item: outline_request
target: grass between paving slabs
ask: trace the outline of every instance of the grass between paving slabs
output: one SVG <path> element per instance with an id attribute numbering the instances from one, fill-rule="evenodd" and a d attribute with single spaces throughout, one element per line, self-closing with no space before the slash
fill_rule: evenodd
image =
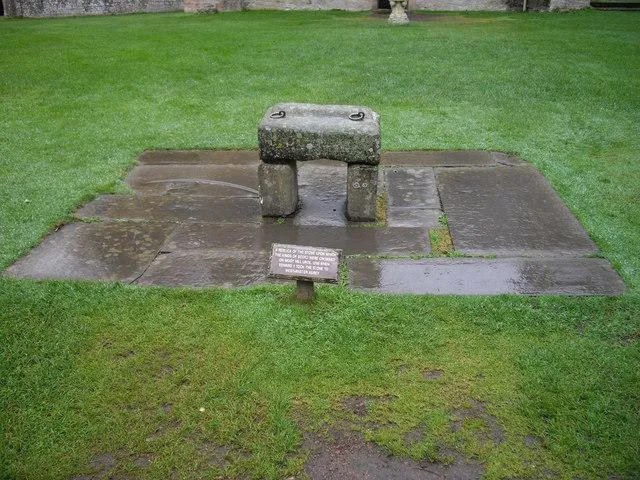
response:
<path id="1" fill-rule="evenodd" d="M 147 148 L 256 148 L 256 125 L 266 107 L 280 101 L 365 104 L 382 113 L 383 142 L 386 149 L 489 149 L 516 152 L 544 173 L 623 277 L 631 290 L 621 298 L 496 297 L 484 298 L 381 296 L 352 293 L 339 286 L 321 286 L 318 302 L 305 306 L 290 302 L 292 287 L 278 286 L 236 291 L 178 291 L 83 283 L 0 280 L 0 419 L 3 435 L 0 457 L 1 478 L 66 478 L 115 463 L 112 473 L 149 478 L 227 476 L 278 478 L 300 474 L 305 457 L 300 432 L 332 423 L 360 430 L 392 453 L 434 459 L 446 446 L 484 463 L 488 477 L 634 478 L 639 476 L 640 256 L 639 153 L 640 16 L 626 13 L 583 12 L 571 14 L 465 14 L 394 30 L 364 14 L 243 12 L 223 15 L 159 15 L 41 20 L 0 20 L 3 113 L 0 140 L 0 266 L 8 265 L 89 197 L 118 189 L 136 154 Z M 369 405 L 364 418 L 345 408 L 354 396 Z M 494 417 L 503 434 L 491 436 Z M 467 419 L 464 410 L 481 412 Z"/>

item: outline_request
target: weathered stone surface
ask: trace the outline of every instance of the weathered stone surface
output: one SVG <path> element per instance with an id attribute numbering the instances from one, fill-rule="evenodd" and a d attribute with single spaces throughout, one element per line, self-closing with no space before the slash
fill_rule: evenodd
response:
<path id="1" fill-rule="evenodd" d="M 346 215 L 349 220 L 354 221 L 376 221 L 376 210 L 378 175 L 378 166 L 349 164 L 347 171 L 347 198 Z"/>
<path id="2" fill-rule="evenodd" d="M 413 227 L 436 228 L 440 226 L 439 220 L 442 214 L 441 210 L 437 209 L 404 207 L 387 207 L 387 225 L 390 227 Z"/>
<path id="3" fill-rule="evenodd" d="M 82 278 L 131 281 L 146 272 L 140 283 L 187 286 L 236 286 L 267 282 L 268 253 L 273 242 L 342 249 L 346 255 L 410 256 L 430 253 L 428 229 L 440 227 L 436 191 L 433 181 L 433 168 L 412 166 L 388 168 L 378 174 L 380 191 L 387 194 L 387 228 L 369 228 L 346 221 L 344 215 L 348 167 L 346 163 L 323 160 L 301 163 L 299 177 L 302 208 L 295 216 L 282 222 L 262 219 L 258 197 L 233 197 L 235 189 L 256 183 L 257 156 L 238 165 L 211 152 L 201 155 L 189 151 L 174 157 L 167 152 L 151 155 L 128 177 L 139 195 L 102 196 L 80 210 L 79 217 L 126 220 L 122 222 L 80 223 L 64 227 L 8 270 L 6 274 L 34 278 Z M 495 152 L 485 155 L 496 163 L 483 167 L 448 168 L 436 170 L 455 245 L 460 251 L 468 240 L 468 252 L 495 253 L 511 256 L 505 260 L 469 259 L 443 259 L 388 261 L 351 260 L 353 285 L 377 291 L 478 294 L 506 293 L 615 294 L 624 291 L 624 285 L 605 260 L 576 257 L 594 252 L 594 245 L 542 176 L 515 157 Z M 231 184 L 184 187 L 171 181 L 176 174 Z M 145 270 L 157 252 L 153 265 Z"/>
<path id="4" fill-rule="evenodd" d="M 491 156 L 495 162 L 495 163 L 499 165 L 512 166 L 526 165 L 528 163 L 514 155 L 509 154 L 501 152 L 491 152 Z"/>
<path id="5" fill-rule="evenodd" d="M 61 16 L 90 15 L 121 14 L 139 12 L 165 12 L 182 10 L 182 0 L 113 0 L 109 1 L 93 0 L 59 0 L 51 1 L 29 0 L 5 0 L 7 8 L 6 15 L 11 16 L 40 17 Z"/>
<path id="6" fill-rule="evenodd" d="M 286 220 L 296 225 L 322 225 L 343 226 L 348 224 L 345 214 L 346 200 L 347 166 L 343 162 L 330 161 L 318 161 L 316 162 L 303 162 L 298 165 L 299 209 L 293 218 Z"/>
<path id="7" fill-rule="evenodd" d="M 410 166 L 439 167 L 456 167 L 479 166 L 492 166 L 496 164 L 495 159 L 491 152 L 485 151 L 399 151 L 395 152 L 386 152 L 382 154 L 381 163 L 385 165 Z"/>
<path id="8" fill-rule="evenodd" d="M 149 150 L 142 153 L 138 158 L 138 162 L 143 165 L 158 165 L 173 164 L 177 165 L 194 164 L 233 165 L 257 165 L 259 162 L 258 150 L 236 150 L 224 151 L 202 150 Z"/>
<path id="9" fill-rule="evenodd" d="M 186 164 L 174 165 L 167 164 L 163 165 L 140 165 L 129 174 L 126 181 L 139 195 L 163 195 L 167 194 L 218 197 L 258 197 L 258 170 L 256 165 L 212 165 Z"/>
<path id="10" fill-rule="evenodd" d="M 385 169 L 387 197 L 387 203 L 389 207 L 404 207 L 423 208 L 440 209 L 440 202 L 437 189 L 434 170 L 430 168 L 393 167 Z"/>
<path id="11" fill-rule="evenodd" d="M 260 199 L 262 214 L 264 216 L 287 216 L 293 214 L 298 207 L 298 189 L 296 161 L 282 164 L 276 164 L 260 163 L 258 173 L 260 188 Z"/>
<path id="12" fill-rule="evenodd" d="M 447 11 L 464 10 L 492 10 L 501 11 L 509 9 L 508 2 L 510 0 L 416 0 L 416 6 L 418 10 L 443 10 Z"/>
<path id="13" fill-rule="evenodd" d="M 543 176 L 533 168 L 528 166 L 488 168 L 442 169 L 436 173 L 441 197 L 456 251 L 472 254 L 521 255 L 555 254 L 568 255 L 584 255 L 596 252 L 596 247 L 582 227 Z"/>
<path id="14" fill-rule="evenodd" d="M 461 258 L 456 259 L 398 260 L 373 260 L 357 259 L 349 261 L 350 283 L 353 288 L 388 293 L 487 295 L 497 294 L 617 295 L 624 293 L 625 285 L 607 261 L 596 258 L 544 259 L 483 259 Z"/>
<path id="15" fill-rule="evenodd" d="M 206 287 L 214 286 L 228 288 L 245 286 L 262 283 L 272 283 L 276 280 L 267 279 L 269 253 L 242 252 L 242 254 L 216 251 L 190 250 L 192 251 L 173 252 L 159 255 L 140 278 L 135 283 L 142 285 L 152 285 Z"/>
<path id="16" fill-rule="evenodd" d="M 117 222 L 105 222 L 103 223 L 76 223 L 68 225 L 44 239 L 42 243 L 28 254 L 6 270 L 7 275 L 22 278 L 51 279 L 82 279 L 131 282 L 141 274 L 153 259 L 165 240 L 175 227 L 175 224 L 159 223 Z"/>
<path id="17" fill-rule="evenodd" d="M 84 206 L 75 214 L 79 218 L 85 219 L 98 218 L 105 220 L 124 219 L 143 221 L 165 221 L 170 222 L 193 221 L 227 223 L 258 223 L 262 221 L 259 202 L 258 198 L 216 198 L 214 202 L 211 198 L 173 195 L 169 196 L 148 196 L 104 195 Z"/>
<path id="18" fill-rule="evenodd" d="M 34 17 L 72 15 L 92 15 L 146 12 L 161 12 L 165 11 L 206 12 L 244 10 L 323 10 L 336 9 L 354 11 L 369 10 L 379 8 L 376 0 L 148 0 L 115 0 L 106 2 L 95 0 L 61 0 L 44 2 L 37 0 L 5 0 L 5 15 Z M 520 9 L 522 0 L 409 0 L 410 10 L 497 10 Z M 589 7 L 589 0 L 530 0 L 530 4 L 542 4 L 550 10 L 572 10 Z"/>
<path id="19" fill-rule="evenodd" d="M 244 8 L 248 10 L 326 10 L 335 9 L 353 11 L 370 10 L 375 4 L 370 0 L 244 0 Z"/>
<path id="20" fill-rule="evenodd" d="M 374 228 L 354 226 L 341 227 L 321 226 L 296 226 L 289 224 L 244 225 L 197 223 L 187 223 L 177 228 L 162 247 L 164 251 L 173 252 L 191 250 L 240 251 L 269 252 L 273 243 L 308 245 L 342 250 L 345 255 L 373 255 L 380 254 L 403 255 L 428 254 L 431 250 L 427 230 L 423 228 Z"/>
<path id="21" fill-rule="evenodd" d="M 276 105 L 268 110 L 262 120 L 258 131 L 260 158 L 266 163 L 281 163 L 325 159 L 336 160 L 350 163 L 378 165 L 380 158 L 380 136 L 379 115 L 366 107 L 358 106 L 300 104 L 289 103 Z M 348 116 L 363 112 L 365 117 L 359 121 L 351 121 Z M 271 115 L 281 111 L 286 115 L 282 118 L 271 118 Z"/>
<path id="22" fill-rule="evenodd" d="M 574 10 L 588 8 L 590 5 L 590 0 L 550 0 L 549 5 L 549 10 Z"/>

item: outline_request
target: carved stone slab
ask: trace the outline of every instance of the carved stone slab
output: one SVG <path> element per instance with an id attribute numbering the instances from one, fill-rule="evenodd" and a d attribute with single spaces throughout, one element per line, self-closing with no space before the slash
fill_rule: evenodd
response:
<path id="1" fill-rule="evenodd" d="M 272 107 L 265 113 L 258 130 L 260 157 L 264 163 L 281 163 L 325 159 L 335 160 L 348 163 L 378 165 L 380 160 L 380 133 L 379 114 L 366 107 L 358 106 L 301 104 L 293 103 L 284 103 Z"/>

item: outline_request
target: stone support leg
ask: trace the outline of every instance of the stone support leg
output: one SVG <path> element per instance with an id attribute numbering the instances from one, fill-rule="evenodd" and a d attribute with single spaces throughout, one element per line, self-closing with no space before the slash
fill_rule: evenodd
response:
<path id="1" fill-rule="evenodd" d="M 287 216 L 293 214 L 298 207 L 298 192 L 297 171 L 296 162 L 288 162 L 290 163 L 276 164 L 260 163 L 258 172 L 262 214 L 264 216 Z"/>
<path id="2" fill-rule="evenodd" d="M 352 221 L 376 221 L 376 215 L 377 190 L 378 178 L 378 166 L 355 164 L 348 165 L 347 180 L 347 205 L 346 214 L 348 219 Z"/>

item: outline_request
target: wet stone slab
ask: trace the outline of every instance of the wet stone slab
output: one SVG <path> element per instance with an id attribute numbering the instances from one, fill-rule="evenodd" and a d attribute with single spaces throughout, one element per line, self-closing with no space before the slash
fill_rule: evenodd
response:
<path id="1" fill-rule="evenodd" d="M 364 254 L 374 255 L 383 252 L 387 254 L 400 255 L 429 254 L 431 249 L 427 230 L 422 228 L 379 228 L 356 226 L 342 227 L 320 226 L 297 226 L 288 224 L 236 225 L 189 223 L 177 228 L 164 245 L 163 250 L 171 252 L 190 250 L 235 250 L 259 252 L 269 252 L 273 243 L 295 244 L 340 249 L 345 255 Z"/>
<path id="2" fill-rule="evenodd" d="M 594 258 L 554 259 L 488 259 L 464 258 L 460 259 L 393 260 L 376 260 L 354 259 L 349 261 L 349 273 L 352 287 L 362 290 L 391 293 L 424 294 L 451 294 L 474 295 L 515 294 L 603 295 L 619 295 L 625 292 L 624 283 L 606 260 Z"/>
<path id="3" fill-rule="evenodd" d="M 275 283 L 274 279 L 267 279 L 269 258 L 269 254 L 264 252 L 223 252 L 211 250 L 193 250 L 160 254 L 136 282 L 141 285 L 158 285 L 182 287 L 209 287 L 214 286 L 227 288 L 247 286 L 264 283 Z"/>
<path id="4" fill-rule="evenodd" d="M 542 175 L 530 166 L 512 166 L 514 167 L 441 169 L 436 173 L 442 202 L 452 236 L 454 248 L 458 251 L 469 254 L 526 255 L 537 255 L 546 254 L 584 256 L 596 252 L 596 247 L 577 220 Z"/>
<path id="5" fill-rule="evenodd" d="M 130 282 L 137 278 L 151 262 L 168 236 L 175 228 L 175 224 L 124 222 L 106 222 L 104 223 L 76 223 L 68 225 L 48 237 L 26 256 L 10 267 L 5 273 L 13 277 L 44 279 L 80 279 Z"/>
<path id="6" fill-rule="evenodd" d="M 443 212 L 438 209 L 425 209 L 406 207 L 387 207 L 387 222 L 388 226 L 394 228 L 401 227 L 420 227 L 430 229 L 439 227 L 439 220 Z"/>
<path id="7" fill-rule="evenodd" d="M 175 222 L 192 221 L 230 223 L 262 223 L 258 198 L 218 198 L 213 201 L 205 197 L 183 196 L 179 195 L 161 196 L 144 196 L 104 195 L 81 208 L 75 215 L 80 219 L 97 218 L 104 220 L 125 219 L 141 221 L 156 221 Z"/>
<path id="8" fill-rule="evenodd" d="M 3 274 L 27 278 L 89 279 L 132 282 L 137 280 L 139 284 L 204 287 L 215 286 L 235 287 L 276 281 L 267 278 L 270 245 L 277 243 L 342 249 L 349 265 L 351 287 L 376 292 L 431 294 L 528 294 L 615 295 L 624 292 L 624 284 L 606 260 L 589 257 L 597 248 L 542 175 L 515 156 L 497 152 L 390 152 L 383 155 L 385 166 L 378 172 L 378 191 L 386 201 L 386 226 L 363 225 L 346 220 L 347 164 L 324 160 L 298 163 L 299 210 L 287 219 L 263 219 L 257 190 L 258 154 L 254 151 L 146 151 L 127 178 L 136 195 L 105 195 L 84 206 L 76 214 L 79 219 L 92 220 L 68 225 L 44 239 L 40 245 Z M 466 254 L 497 255 L 499 259 L 457 258 L 408 259 L 409 256 L 431 254 L 429 229 L 442 228 L 440 217 L 446 213 L 455 251 Z M 406 257 L 392 260 L 348 258 L 355 255 Z"/>
<path id="9" fill-rule="evenodd" d="M 139 195 L 163 195 L 168 194 L 181 195 L 219 197 L 258 197 L 258 182 L 257 169 L 255 165 L 171 165 L 140 165 L 129 174 L 126 181 Z"/>
<path id="10" fill-rule="evenodd" d="M 401 207 L 440 209 L 440 202 L 437 190 L 434 169 L 430 168 L 393 167 L 385 169 L 387 196 L 387 204 L 391 207 Z"/>
<path id="11" fill-rule="evenodd" d="M 496 165 L 496 158 L 493 152 L 483 151 L 402 151 L 398 152 L 384 152 L 381 159 L 381 165 L 411 166 L 428 167 L 458 167 L 481 166 L 492 166 Z"/>

